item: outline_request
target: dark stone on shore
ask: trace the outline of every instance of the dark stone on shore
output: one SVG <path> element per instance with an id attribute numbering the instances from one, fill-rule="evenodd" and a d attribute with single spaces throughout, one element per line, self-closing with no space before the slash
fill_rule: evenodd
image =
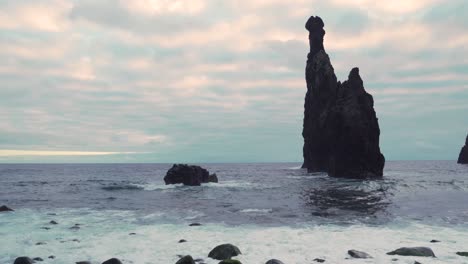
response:
<path id="1" fill-rule="evenodd" d="M 333 177 L 356 178 L 382 178 L 385 159 L 380 151 L 379 144 L 380 129 L 374 108 L 373 96 L 366 92 L 358 68 L 353 68 L 349 74 L 348 81 L 338 82 L 328 55 L 324 50 L 323 41 L 325 33 L 322 18 L 311 16 L 305 26 L 309 33 L 310 52 L 307 57 L 306 73 L 307 92 L 305 98 L 303 128 L 302 134 L 304 139 L 303 154 L 304 159 L 303 168 L 307 168 L 308 172 L 326 172 Z"/>
<path id="2" fill-rule="evenodd" d="M 55 259 L 55 256 L 53 255 L 51 255 L 47 258 L 51 259 Z"/>
<path id="3" fill-rule="evenodd" d="M 14 264 L 30 264 L 34 263 L 34 261 L 28 257 L 24 256 L 23 257 L 19 257 L 15 259 Z"/>
<path id="4" fill-rule="evenodd" d="M 434 253 L 430 248 L 426 247 L 403 247 L 387 253 L 387 255 L 392 255 L 411 256 L 430 257 L 436 257 Z"/>
<path id="5" fill-rule="evenodd" d="M 281 261 L 276 259 L 272 259 L 268 260 L 265 264 L 285 264 Z"/>
<path id="6" fill-rule="evenodd" d="M 456 252 L 457 255 L 461 256 L 468 257 L 468 252 Z"/>
<path id="7" fill-rule="evenodd" d="M 236 255 L 242 254 L 238 247 L 235 246 L 231 244 L 223 244 L 218 246 L 211 250 L 207 257 L 209 257 L 213 259 L 222 260 L 230 259 L 234 256 L 238 256 Z"/>
<path id="8" fill-rule="evenodd" d="M 365 252 L 354 250 L 348 250 L 348 254 L 352 257 L 355 258 L 359 258 L 364 259 L 371 258 L 373 257 Z"/>
<path id="9" fill-rule="evenodd" d="M 239 260 L 229 259 L 225 259 L 227 260 L 223 260 L 218 263 L 219 264 L 242 264 Z"/>
<path id="10" fill-rule="evenodd" d="M 48 243 L 45 242 L 38 242 L 34 245 L 44 245 Z"/>
<path id="11" fill-rule="evenodd" d="M 414 264 L 423 264 L 417 261 L 415 261 Z"/>
<path id="12" fill-rule="evenodd" d="M 5 205 L 1 205 L 3 206 L 0 206 L 0 212 L 5 212 L 14 211 L 14 210 L 10 208 Z"/>
<path id="13" fill-rule="evenodd" d="M 325 260 L 323 259 L 317 258 L 316 257 L 313 261 L 321 263 L 325 262 Z"/>
<path id="14" fill-rule="evenodd" d="M 37 258 L 33 258 L 33 261 L 39 261 L 39 262 L 43 261 L 43 259 L 39 257 L 35 257 Z"/>
<path id="15" fill-rule="evenodd" d="M 193 223 L 189 224 L 189 226 L 200 226 L 203 224 L 197 223 Z"/>
<path id="16" fill-rule="evenodd" d="M 462 164 L 468 164 L 468 134 L 465 141 L 465 145 L 462 148 L 459 155 L 457 162 L 457 163 Z"/>
<path id="17" fill-rule="evenodd" d="M 59 224 L 55 221 L 53 220 L 48 223 L 55 225 Z"/>
<path id="18" fill-rule="evenodd" d="M 177 261 L 176 264 L 195 264 L 195 262 L 192 257 L 193 256 L 187 255 L 185 256 L 184 256 Z"/>
<path id="19" fill-rule="evenodd" d="M 101 264 L 122 264 L 122 263 L 119 259 L 115 258 L 110 258 L 112 259 L 107 260 Z"/>
<path id="20" fill-rule="evenodd" d="M 79 262 L 75 262 L 75 264 L 91 264 L 91 262 L 87 261 L 77 261 Z"/>
<path id="21" fill-rule="evenodd" d="M 200 166 L 183 164 L 174 164 L 167 172 L 164 180 L 166 185 L 171 184 L 179 184 L 181 183 L 185 185 L 192 186 L 199 186 L 203 183 L 214 182 L 218 182 L 218 177 L 214 174 L 210 175 L 208 171 Z"/>
<path id="22" fill-rule="evenodd" d="M 430 243 L 438 243 L 442 241 L 436 240 L 431 240 Z"/>
<path id="23" fill-rule="evenodd" d="M 76 225 L 71 227 L 68 229 L 75 230 L 79 230 L 80 228 L 79 224 L 74 224 Z"/>
<path id="24" fill-rule="evenodd" d="M 182 239 L 177 242 L 179 243 L 183 243 L 187 242 L 187 240 L 183 239 Z"/>
<path id="25" fill-rule="evenodd" d="M 134 232 L 130 233 L 128 234 L 130 235 L 136 235 L 136 233 L 132 233 Z"/>

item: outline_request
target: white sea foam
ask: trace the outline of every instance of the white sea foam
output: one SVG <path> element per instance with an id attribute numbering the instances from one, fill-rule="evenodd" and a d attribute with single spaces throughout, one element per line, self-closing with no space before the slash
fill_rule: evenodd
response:
<path id="1" fill-rule="evenodd" d="M 45 263 L 56 264 L 75 263 L 76 261 L 89 260 L 93 263 L 100 263 L 112 257 L 117 257 L 125 263 L 143 264 L 156 263 L 176 263 L 178 254 L 189 254 L 196 258 L 203 258 L 209 264 L 214 264 L 220 262 L 206 257 L 212 248 L 222 243 L 231 243 L 238 246 L 243 254 L 237 257 L 243 263 L 261 264 L 272 258 L 277 258 L 289 264 L 312 263 L 314 258 L 323 258 L 328 263 L 412 263 L 416 260 L 422 263 L 468 263 L 468 259 L 455 255 L 456 251 L 466 250 L 468 242 L 468 229 L 461 227 L 441 227 L 410 223 L 402 225 L 378 226 L 355 225 L 351 226 L 320 225 L 297 228 L 290 227 L 226 226 L 218 224 L 207 224 L 197 227 L 190 227 L 186 225 L 166 224 L 152 224 L 138 225 L 140 217 L 131 212 L 119 211 L 90 211 L 86 210 L 58 211 L 56 217 L 28 210 L 19 210 L 12 213 L 0 214 L 0 249 L 0 263 L 11 264 L 16 256 L 42 257 Z M 430 246 L 434 251 L 438 258 L 405 257 L 385 255 L 387 252 L 403 246 Z M 349 248 L 364 251 L 375 257 L 370 260 L 345 260 Z M 77 223 L 81 224 L 81 228 L 76 231 L 68 229 Z M 54 226 L 47 223 L 51 220 L 56 220 L 59 224 Z M 432 238 L 443 242 L 433 244 L 429 243 Z M 179 239 L 187 239 L 187 243 L 177 243 Z M 54 260 L 46 259 L 49 255 L 57 256 Z M 46 242 L 46 245 L 34 245 L 38 242 Z M 39 229 L 44 226 L 50 227 L 50 230 Z M 399 260 L 392 262 L 393 257 Z M 77 238 L 80 242 L 72 241 Z"/>
<path id="2" fill-rule="evenodd" d="M 287 168 L 290 170 L 298 170 L 302 169 L 302 167 L 300 164 L 299 166 L 291 167 Z"/>
<path id="3" fill-rule="evenodd" d="M 270 209 L 257 209 L 254 208 L 250 209 L 244 209 L 239 212 L 246 213 L 270 213 L 274 210 Z"/>
<path id="4" fill-rule="evenodd" d="M 227 180 L 229 181 L 222 181 L 218 183 L 206 183 L 202 184 L 202 187 L 215 188 L 225 188 L 248 189 L 252 189 L 259 188 L 264 189 L 280 187 L 278 186 L 270 186 L 258 183 L 259 184 L 245 181 Z M 159 183 L 146 183 L 144 184 L 132 184 L 135 186 L 147 191 L 164 190 L 173 190 L 179 188 L 191 188 L 193 187 L 187 186 L 182 185 L 184 184 L 177 184 L 167 185 Z M 195 188 L 199 188 L 198 186 Z"/>
<path id="5" fill-rule="evenodd" d="M 145 184 L 135 184 L 135 186 L 142 188 L 147 191 L 161 190 L 165 190 L 174 189 L 178 187 L 182 187 L 184 185 L 182 184 L 173 184 L 167 185 L 159 183 L 147 183 Z"/>

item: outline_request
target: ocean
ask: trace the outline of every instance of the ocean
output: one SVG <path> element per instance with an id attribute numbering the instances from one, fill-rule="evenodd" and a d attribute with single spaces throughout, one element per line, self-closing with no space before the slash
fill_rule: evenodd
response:
<path id="1" fill-rule="evenodd" d="M 219 183 L 211 183 L 196 187 L 164 184 L 163 177 L 172 164 L 0 164 L 0 205 L 7 205 L 16 211 L 0 213 L 0 264 L 12 264 L 17 256 L 41 257 L 44 264 L 67 264 L 87 260 L 97 264 L 115 256 L 125 264 L 174 263 L 179 259 L 178 255 L 191 255 L 195 258 L 201 258 L 208 264 L 220 262 L 206 257 L 211 249 L 220 244 L 231 243 L 239 247 L 243 254 L 235 257 L 244 264 L 263 264 L 271 258 L 281 259 L 285 264 L 312 264 L 317 257 L 328 263 L 468 263 L 468 258 L 456 255 L 456 251 L 468 251 L 468 166 L 457 164 L 453 161 L 387 161 L 382 180 L 353 180 L 332 178 L 323 173 L 308 173 L 296 163 L 197 164 L 218 175 Z M 437 258 L 390 256 L 385 253 L 404 246 L 426 246 L 433 249 Z M 348 259 L 348 249 L 364 251 L 372 255 L 374 259 Z M 202 226 L 188 226 L 199 222 Z M 177 243 L 184 238 L 187 243 Z M 53 220 L 59 224 L 49 224 Z M 440 243 L 430 243 L 434 239 Z"/>

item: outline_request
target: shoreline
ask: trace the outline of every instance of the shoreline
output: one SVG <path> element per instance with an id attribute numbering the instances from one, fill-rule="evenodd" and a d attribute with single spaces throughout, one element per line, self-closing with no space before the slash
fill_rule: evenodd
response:
<path id="1" fill-rule="evenodd" d="M 358 259 L 348 260 L 354 263 L 413 263 L 417 261 L 424 263 L 461 263 L 468 262 L 468 258 L 455 255 L 455 252 L 467 250 L 463 247 L 468 243 L 468 228 L 462 226 L 446 227 L 422 224 L 415 222 L 404 225 L 390 225 L 374 226 L 359 224 L 345 226 L 333 225 L 314 225 L 299 227 L 286 226 L 266 227 L 250 225 L 232 226 L 210 223 L 199 226 L 189 226 L 190 220 L 183 224 L 162 224 L 145 222 L 145 217 L 138 217 L 123 211 L 98 211 L 94 212 L 75 210 L 57 212 L 55 216 L 44 213 L 35 213 L 30 209 L 20 209 L 15 212 L 1 215 L 0 222 L 0 233 L 6 241 L 10 241 L 5 249 L 7 256 L 0 256 L 0 263 L 13 263 L 14 258 L 20 256 L 41 257 L 45 263 L 73 263 L 77 261 L 89 260 L 98 263 L 113 257 L 119 258 L 124 263 L 151 263 L 155 261 L 174 264 L 178 259 L 178 255 L 191 255 L 194 259 L 201 258 L 208 264 L 219 263 L 206 257 L 209 251 L 218 244 L 230 243 L 239 247 L 243 254 L 235 258 L 244 263 L 263 263 L 272 258 L 278 259 L 286 263 L 312 263 L 315 258 L 323 259 L 328 263 L 339 263 L 349 258 L 347 251 L 353 249 L 366 252 L 375 258 L 371 259 Z M 386 253 L 397 248 L 408 246 L 419 246 L 430 247 L 438 258 L 388 256 Z M 433 239 L 441 241 L 440 243 L 429 243 Z M 76 230 L 70 229 L 76 224 L 80 226 Z M 49 224 L 52 219 L 59 224 Z M 182 239 L 188 240 L 184 243 L 177 243 Z M 46 259 L 53 254 L 55 259 Z M 35 245 L 43 241 L 44 245 Z M 50 227 L 47 230 L 40 227 Z"/>

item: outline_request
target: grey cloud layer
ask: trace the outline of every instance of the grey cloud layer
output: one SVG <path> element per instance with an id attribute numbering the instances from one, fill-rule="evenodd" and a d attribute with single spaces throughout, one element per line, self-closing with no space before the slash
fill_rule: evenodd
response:
<path id="1" fill-rule="evenodd" d="M 321 15 L 326 23 L 326 46 L 340 79 L 345 79 L 351 67 L 360 66 L 366 88 L 374 95 L 382 128 L 382 143 L 385 154 L 392 159 L 407 158 L 454 158 L 456 154 L 452 148 L 465 133 L 468 122 L 464 101 L 468 100 L 468 81 L 464 73 L 468 70 L 466 27 L 464 1 L 443 2 L 429 1 L 405 12 L 398 12 L 385 6 L 360 6 L 345 4 L 340 1 L 291 1 L 191 1 L 201 4 L 185 9 L 176 3 L 188 4 L 188 0 L 154 1 L 162 5 L 145 9 L 137 5 L 146 1 L 135 1 L 135 8 L 126 1 L 87 1 L 46 0 L 25 2 L 3 1 L 0 13 L 0 57 L 5 63 L 0 67 L 1 95 L 0 149 L 142 152 L 139 156 L 129 154 L 95 158 L 102 161 L 299 161 L 301 157 L 301 131 L 303 98 L 305 93 L 304 68 L 307 50 L 307 34 L 302 25 L 310 15 Z M 447 134 L 431 133 L 433 123 L 443 122 L 449 128 Z M 422 142 L 440 144 L 440 150 L 429 155 Z M 1 158 L 12 162 L 18 158 Z M 420 131 L 415 124 L 425 129 Z"/>

